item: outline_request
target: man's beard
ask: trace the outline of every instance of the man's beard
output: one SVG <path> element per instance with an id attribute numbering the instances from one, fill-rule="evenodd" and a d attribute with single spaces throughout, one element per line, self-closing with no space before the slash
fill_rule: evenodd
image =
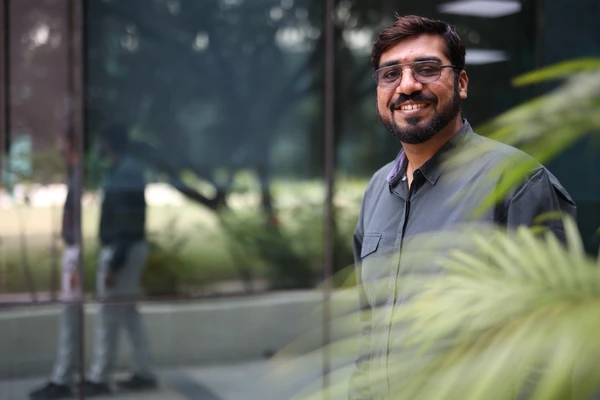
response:
<path id="1" fill-rule="evenodd" d="M 426 142 L 432 138 L 453 120 L 461 112 L 461 101 L 458 86 L 458 82 L 455 82 L 452 103 L 448 106 L 440 111 L 436 109 L 437 103 L 437 97 L 433 95 L 425 95 L 420 92 L 410 96 L 401 94 L 397 100 L 391 104 L 389 108 L 393 115 L 394 111 L 401 103 L 411 100 L 416 103 L 425 101 L 431 103 L 435 113 L 432 119 L 423 126 L 419 125 L 422 117 L 415 117 L 407 118 L 406 121 L 410 126 L 406 127 L 400 127 L 394 122 L 393 117 L 389 120 L 385 120 L 377 108 L 377 113 L 380 121 L 400 142 L 408 144 L 421 144 Z"/>

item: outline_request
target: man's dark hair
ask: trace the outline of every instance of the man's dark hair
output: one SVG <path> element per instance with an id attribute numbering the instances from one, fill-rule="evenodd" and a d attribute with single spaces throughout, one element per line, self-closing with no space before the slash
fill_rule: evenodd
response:
<path id="1" fill-rule="evenodd" d="M 444 53 L 451 61 L 452 65 L 458 67 L 457 73 L 465 68 L 465 57 L 466 51 L 461 39 L 454 27 L 446 22 L 413 15 L 403 16 L 396 15 L 397 19 L 391 26 L 381 32 L 373 46 L 371 57 L 371 62 L 374 70 L 378 69 L 381 56 L 385 51 L 407 37 L 424 34 L 430 34 L 437 35 L 443 38 L 445 43 Z"/>
<path id="2" fill-rule="evenodd" d="M 129 136 L 129 129 L 127 125 L 122 122 L 111 122 L 102 126 L 99 131 L 98 138 L 106 143 L 112 151 L 118 154 L 124 154 L 128 149 L 130 141 Z"/>

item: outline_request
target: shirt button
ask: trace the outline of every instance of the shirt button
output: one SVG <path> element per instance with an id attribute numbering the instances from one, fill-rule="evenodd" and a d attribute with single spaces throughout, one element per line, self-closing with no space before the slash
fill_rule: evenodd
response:
<path id="1" fill-rule="evenodd" d="M 402 181 L 406 181 L 407 177 L 405 174 L 403 177 L 402 175 Z"/>

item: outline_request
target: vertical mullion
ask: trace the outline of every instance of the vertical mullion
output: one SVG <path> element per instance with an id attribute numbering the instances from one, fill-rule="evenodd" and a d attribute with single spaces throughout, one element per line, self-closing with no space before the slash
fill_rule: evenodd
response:
<path id="1" fill-rule="evenodd" d="M 334 14 L 335 0 L 325 0 L 324 40 L 325 40 L 324 53 L 324 129 L 324 173 L 326 194 L 325 198 L 324 217 L 324 282 L 323 289 L 324 293 L 323 322 L 323 383 L 324 399 L 330 399 L 329 387 L 330 383 L 331 363 L 330 343 L 331 339 L 331 295 L 332 285 L 331 278 L 333 273 L 334 253 L 334 240 L 335 228 L 333 200 L 334 191 L 335 145 L 334 139 L 335 135 L 335 45 Z"/>
<path id="2" fill-rule="evenodd" d="M 82 237 L 82 212 L 81 201 L 83 189 L 84 159 L 84 53 L 84 0 L 69 0 L 66 9 L 68 37 L 68 90 L 69 100 L 68 117 L 73 137 L 73 142 L 77 147 L 80 162 L 77 167 L 81 170 L 74 174 L 73 187 L 74 201 L 73 220 L 76 242 L 79 246 L 78 270 L 81 283 L 85 281 L 84 276 L 83 255 L 84 249 Z M 80 285 L 76 303 L 78 318 L 78 371 L 81 378 L 84 376 L 85 360 L 85 315 L 83 285 Z M 85 380 L 79 379 L 79 399 L 84 399 L 83 386 Z"/>
<path id="3" fill-rule="evenodd" d="M 7 155 L 10 127 L 10 47 L 9 43 L 10 37 L 10 21 L 9 14 L 10 0 L 0 0 L 0 186 L 4 186 L 4 181 L 6 165 L 8 159 Z M 0 261 L 0 291 L 7 290 L 7 275 L 4 249 L 0 247 L 1 260 Z M 0 236 L 0 246 L 2 245 L 3 238 Z"/>
<path id="4" fill-rule="evenodd" d="M 3 172 L 5 167 L 7 146 L 10 128 L 10 106 L 9 102 L 10 96 L 10 70 L 9 66 L 10 54 L 9 55 L 10 48 L 9 44 L 10 36 L 10 23 L 9 14 L 10 0 L 0 0 L 0 125 L 0 168 Z M 4 183 L 4 172 L 0 176 L 0 182 Z"/>

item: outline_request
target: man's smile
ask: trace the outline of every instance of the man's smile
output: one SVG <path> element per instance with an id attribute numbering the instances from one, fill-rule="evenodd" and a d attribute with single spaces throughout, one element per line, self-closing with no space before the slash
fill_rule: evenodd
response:
<path id="1" fill-rule="evenodd" d="M 399 107 L 399 109 L 404 111 L 413 110 L 424 108 L 428 105 L 424 103 L 419 103 L 417 104 L 404 104 Z"/>
<path id="2" fill-rule="evenodd" d="M 404 115 L 409 115 L 419 113 L 425 109 L 429 107 L 430 103 L 422 102 L 412 103 L 414 102 L 405 102 L 394 108 L 393 111 L 402 113 Z"/>

